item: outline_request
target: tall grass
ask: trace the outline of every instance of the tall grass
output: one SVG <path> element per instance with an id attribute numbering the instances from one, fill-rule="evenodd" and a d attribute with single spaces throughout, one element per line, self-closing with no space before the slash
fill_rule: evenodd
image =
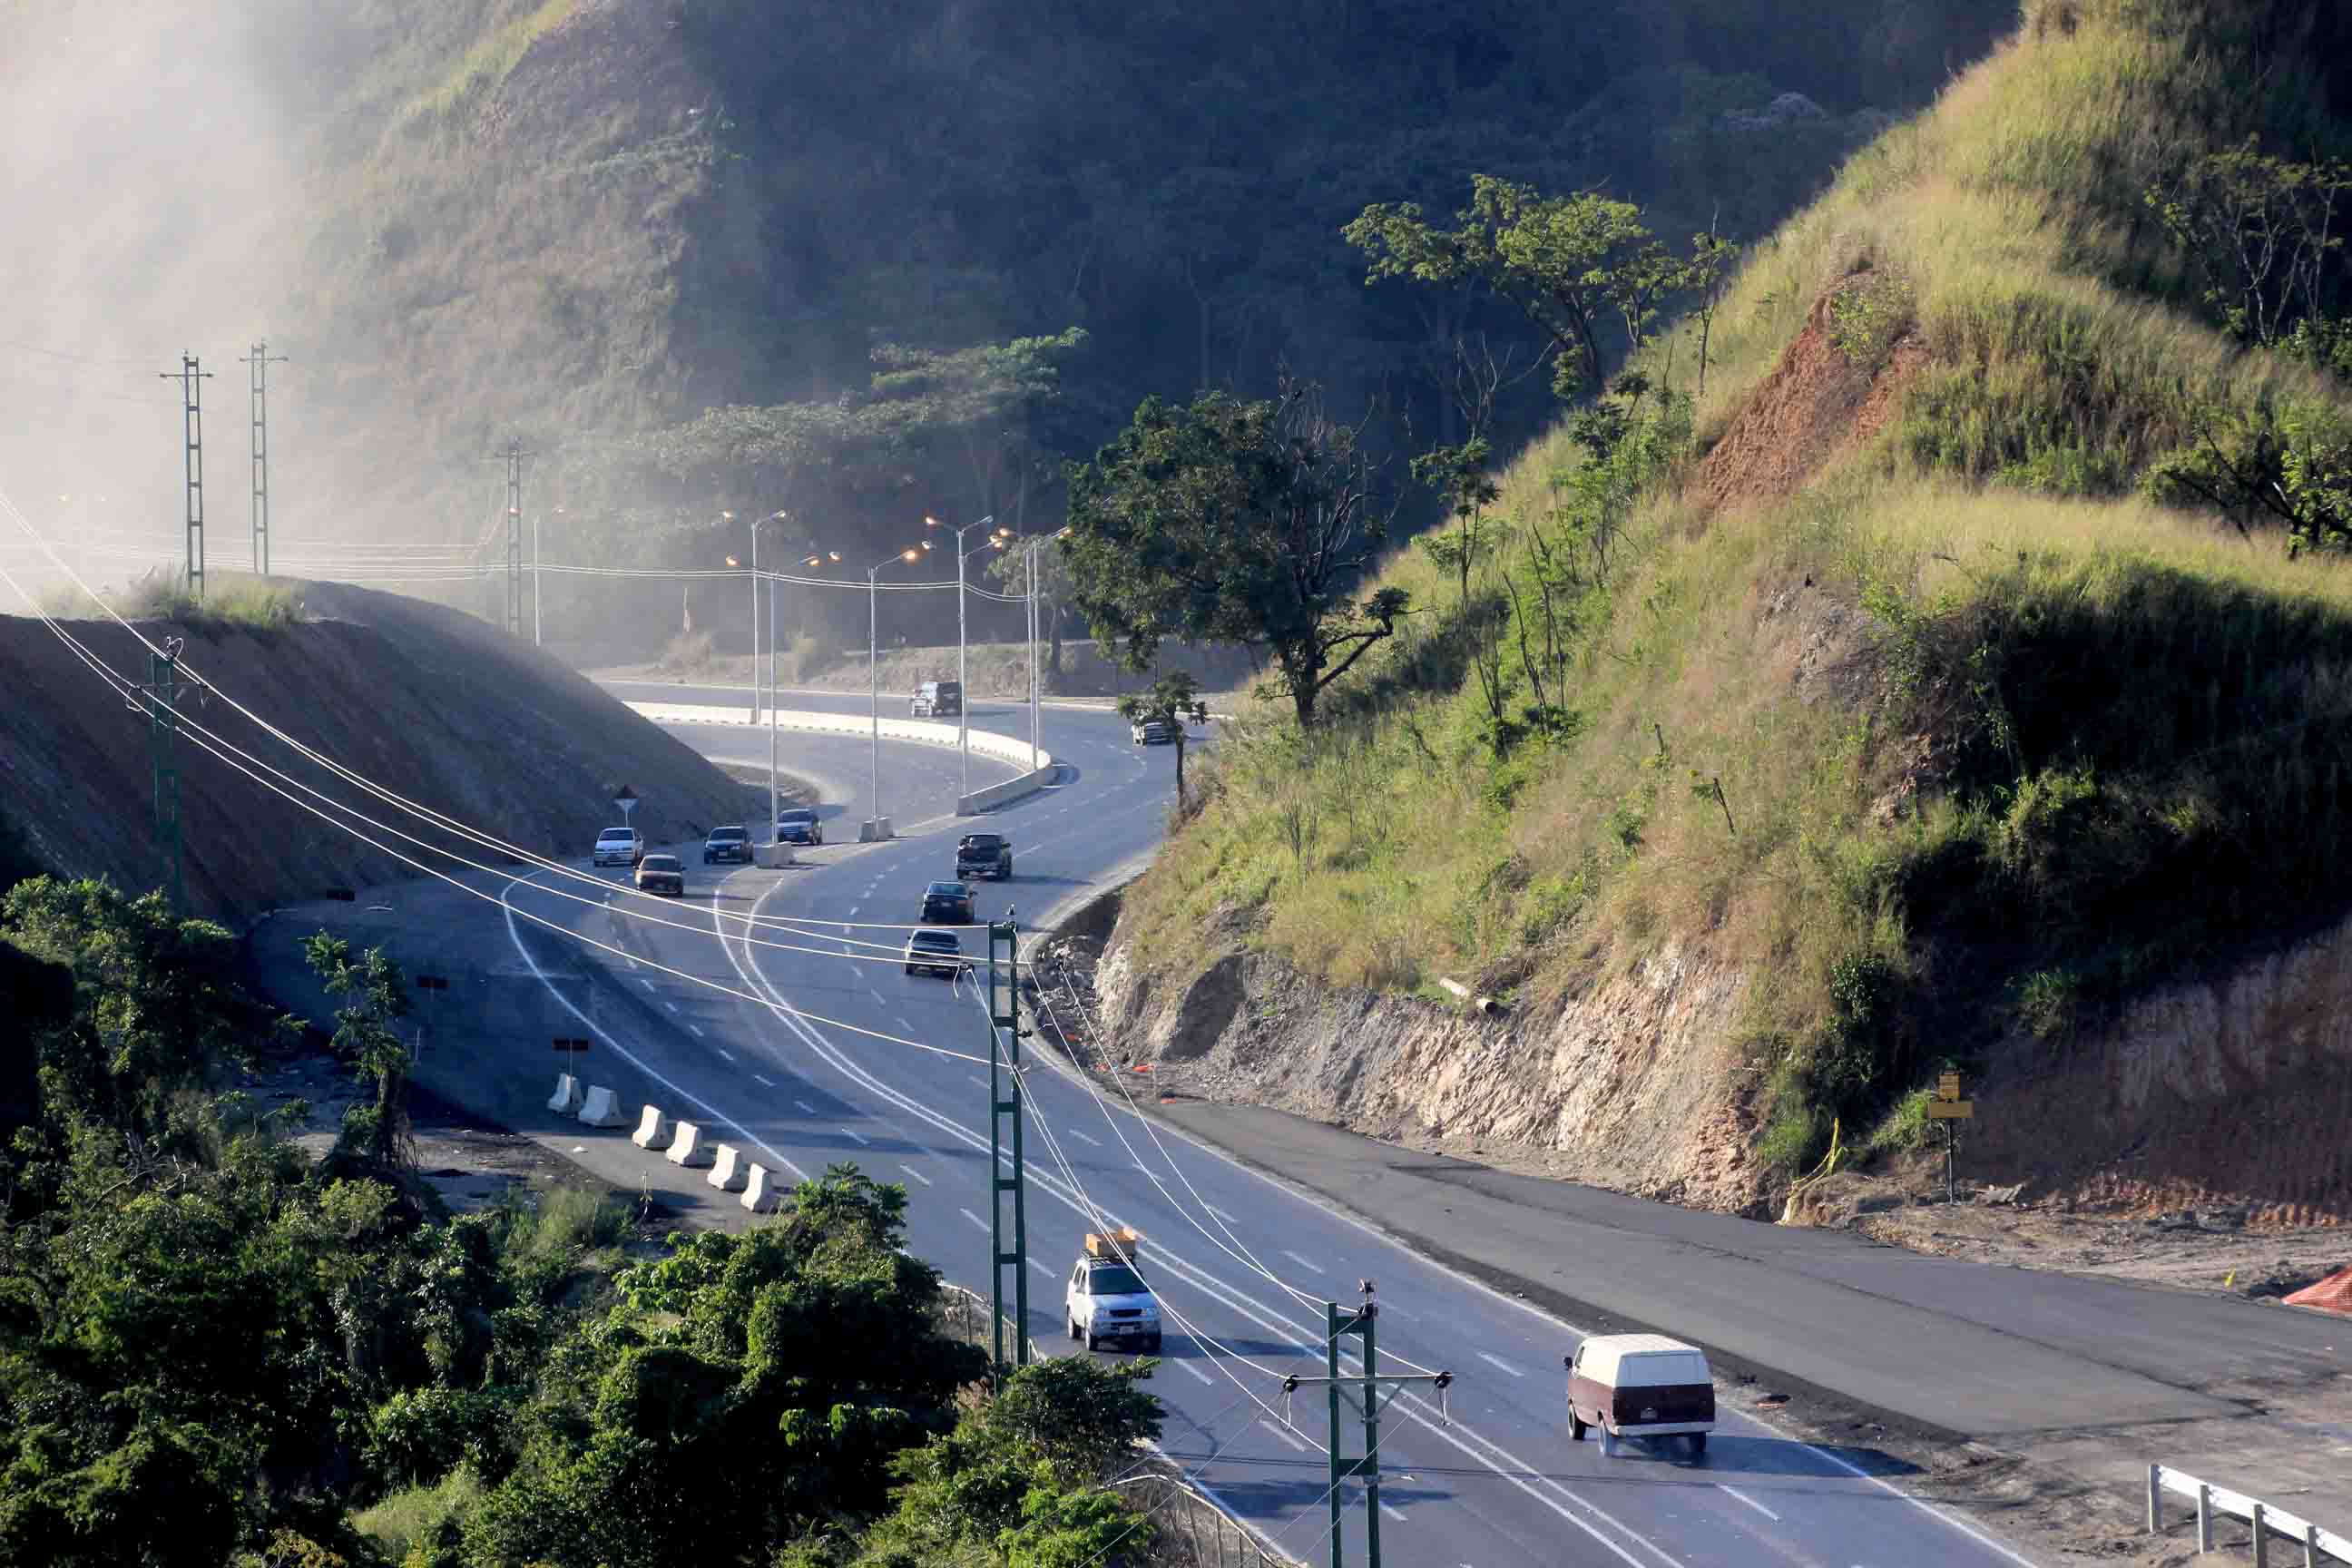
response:
<path id="1" fill-rule="evenodd" d="M 463 110 L 502 84 L 535 42 L 569 18 L 576 8 L 577 0 L 542 0 L 535 8 L 513 17 L 482 34 L 436 83 L 404 104 L 398 117 L 404 121 L 441 118 Z"/>
<path id="2" fill-rule="evenodd" d="M 2337 914 L 2351 898 L 2352 766 L 2338 740 L 2352 714 L 2352 564 L 2303 559 L 2141 498 L 2149 473 L 2218 410 L 2346 396 L 2318 375 L 2242 352 L 2184 309 L 2180 268 L 2143 214 L 2142 192 L 2200 152 L 2260 130 L 2306 157 L 2343 132 L 2318 117 L 2311 61 L 2273 58 L 2263 93 L 2243 91 L 2261 0 L 2048 0 L 2030 7 L 2034 27 L 1852 160 L 1822 199 L 1752 251 L 1715 321 L 1713 362 L 1695 423 L 1700 449 L 1727 430 L 1826 294 L 1864 268 L 1900 281 L 1916 351 L 1888 426 L 1794 497 L 1701 516 L 1666 478 L 1636 519 L 1578 632 L 1570 726 L 1503 754 L 1486 740 L 1462 649 L 1480 618 L 1511 613 L 1405 552 L 1385 574 L 1425 611 L 1330 703 L 1333 722 L 1307 738 L 1266 714 L 1239 723 L 1216 763 L 1210 805 L 1129 900 L 1139 953 L 1158 968 L 1195 971 L 1234 931 L 1331 981 L 1410 992 L 1436 973 L 1476 971 L 1542 1000 L 1678 942 L 1741 964 L 1751 977 L 1738 1032 L 1769 1075 L 1757 1150 L 1787 1171 L 1817 1160 L 1833 1116 L 1898 1143 L 1914 1120 L 1905 1093 L 1939 1065 L 2064 1052 L 2084 1024 L 2145 987 Z M 1555 432 L 1514 465 L 1496 510 L 1510 535 L 1498 573 L 1518 572 L 1571 443 Z"/>
<path id="3" fill-rule="evenodd" d="M 296 587 L 273 581 L 236 578 L 213 587 L 200 599 L 189 590 L 184 574 L 151 573 L 131 584 L 111 600 L 115 610 L 129 620 L 167 621 L 195 631 L 239 630 L 264 636 L 278 634 L 308 619 Z"/>

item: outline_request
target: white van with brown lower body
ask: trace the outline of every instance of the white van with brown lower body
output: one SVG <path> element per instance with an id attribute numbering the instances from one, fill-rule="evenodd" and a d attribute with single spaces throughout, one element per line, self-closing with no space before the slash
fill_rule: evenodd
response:
<path id="1" fill-rule="evenodd" d="M 1617 1438 L 1685 1436 L 1693 1456 L 1702 1455 L 1716 1415 L 1714 1386 L 1705 1353 L 1696 1347 L 1656 1334 L 1588 1336 L 1569 1361 L 1569 1414 L 1572 1438 L 1581 1440 L 1589 1427 L 1601 1431 L 1603 1455 L 1613 1455 Z"/>

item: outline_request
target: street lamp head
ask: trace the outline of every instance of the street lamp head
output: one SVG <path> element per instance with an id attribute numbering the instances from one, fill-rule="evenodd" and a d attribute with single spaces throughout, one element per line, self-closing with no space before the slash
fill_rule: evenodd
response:
<path id="1" fill-rule="evenodd" d="M 910 563 L 919 559 L 921 551 L 910 548 L 902 553 L 901 559 Z M 923 548 L 928 550 L 928 544 Z"/>
<path id="2" fill-rule="evenodd" d="M 730 568 L 738 568 L 740 563 L 737 557 L 730 555 L 725 557 L 725 564 Z"/>
<path id="3" fill-rule="evenodd" d="M 730 521 L 734 520 L 734 515 L 731 510 L 722 510 L 719 514 L 721 521 Z"/>
<path id="4" fill-rule="evenodd" d="M 929 541 L 922 541 L 919 545 L 920 551 L 927 552 L 930 551 L 932 547 Z M 913 552 L 909 552 L 908 559 L 914 559 Z"/>
<path id="5" fill-rule="evenodd" d="M 928 528 L 936 528 L 941 526 L 938 519 L 927 513 L 923 519 L 924 525 Z"/>

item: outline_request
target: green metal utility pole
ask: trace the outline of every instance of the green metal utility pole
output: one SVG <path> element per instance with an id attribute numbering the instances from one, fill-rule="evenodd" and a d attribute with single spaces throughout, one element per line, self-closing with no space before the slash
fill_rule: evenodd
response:
<path id="1" fill-rule="evenodd" d="M 175 660 L 183 646 L 181 638 L 166 638 L 162 653 L 151 653 L 151 673 L 147 689 L 154 786 L 154 841 L 168 868 L 173 908 L 179 914 L 186 913 L 183 864 L 178 773 L 175 753 L 176 700 L 194 684 L 178 679 Z"/>
<path id="2" fill-rule="evenodd" d="M 1020 1079 L 1022 1038 L 1017 926 L 1008 908 L 1006 920 L 989 925 L 988 1012 L 991 1026 L 990 1074 L 991 1131 L 990 1165 L 992 1335 L 995 1374 L 1000 1384 L 1012 1369 L 1030 1363 L 1029 1340 L 1026 1331 L 1028 1300 L 1023 1101 Z M 1014 1310 L 1009 1354 L 1006 1339 L 1004 1272 L 1012 1269 Z M 1008 1248 L 1005 1238 L 1009 1194 L 1011 1243 Z M 1011 1174 L 1003 1173 L 1004 1155 L 1010 1153 Z"/>
<path id="3" fill-rule="evenodd" d="M 1450 1371 L 1424 1373 L 1384 1374 L 1378 1369 L 1376 1334 L 1377 1310 L 1371 1280 L 1360 1282 L 1364 1300 L 1355 1309 L 1327 1302 L 1326 1374 L 1321 1376 L 1287 1375 L 1283 1381 L 1286 1422 L 1289 1415 L 1289 1397 L 1306 1384 L 1325 1386 L 1328 1421 L 1329 1516 L 1329 1568 L 1344 1568 L 1342 1549 L 1343 1485 L 1352 1477 L 1363 1479 L 1368 1565 L 1380 1568 L 1379 1509 L 1380 1387 L 1382 1384 L 1429 1383 L 1441 1397 L 1440 1419 L 1447 1420 L 1444 1404 L 1454 1377 Z M 1343 1384 L 1359 1384 L 1361 1391 L 1362 1451 L 1353 1458 L 1346 1456 L 1341 1415 Z M 1352 1377 L 1342 1373 L 1340 1341 L 1350 1334 L 1361 1342 L 1362 1370 Z"/>

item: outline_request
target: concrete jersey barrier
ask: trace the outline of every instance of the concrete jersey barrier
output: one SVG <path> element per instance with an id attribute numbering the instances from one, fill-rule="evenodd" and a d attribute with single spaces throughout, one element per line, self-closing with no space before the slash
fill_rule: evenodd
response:
<path id="1" fill-rule="evenodd" d="M 583 1102 L 581 1086 L 573 1075 L 566 1073 L 560 1076 L 546 1107 L 550 1111 L 569 1116 L 580 1110 Z"/>
<path id="2" fill-rule="evenodd" d="M 1009 735 L 975 729 L 969 731 L 971 751 L 1024 771 L 1019 777 L 959 798 L 959 815 L 971 815 L 1032 794 L 1053 778 L 1057 765 L 1050 753 Z M 759 727 L 743 708 L 631 701 L 625 706 L 656 723 L 730 725 L 747 728 Z M 870 736 L 876 729 L 872 719 L 817 710 L 776 709 L 776 728 L 788 731 L 856 738 Z M 882 719 L 878 730 L 883 739 L 957 748 L 960 734 L 956 725 L 925 721 Z"/>
<path id="3" fill-rule="evenodd" d="M 713 1155 L 709 1145 L 703 1142 L 702 1129 L 693 1123 L 681 1121 L 676 1123 L 673 1140 L 666 1156 L 669 1162 L 684 1167 L 697 1168 L 713 1164 Z"/>
<path id="4" fill-rule="evenodd" d="M 731 1145 L 721 1143 L 716 1146 L 714 1163 L 707 1179 L 709 1185 L 721 1191 L 731 1192 L 743 1190 L 749 1177 L 740 1151 Z"/>
<path id="5" fill-rule="evenodd" d="M 776 1211 L 781 1202 L 781 1187 L 776 1176 L 764 1166 L 756 1163 L 750 1165 L 743 1191 L 740 1201 L 745 1209 L 756 1215 L 771 1214 Z"/>
<path id="6" fill-rule="evenodd" d="M 602 1129 L 617 1128 L 626 1124 L 626 1119 L 618 1108 L 614 1089 L 602 1086 L 591 1086 L 586 1090 L 584 1100 L 577 1113 L 577 1120 L 584 1125 Z"/>
<path id="7" fill-rule="evenodd" d="M 641 1148 L 653 1152 L 661 1152 L 668 1147 L 674 1136 L 674 1126 L 670 1119 L 653 1105 L 647 1104 L 643 1109 L 642 1118 L 637 1130 L 632 1136 L 632 1142 Z"/>

